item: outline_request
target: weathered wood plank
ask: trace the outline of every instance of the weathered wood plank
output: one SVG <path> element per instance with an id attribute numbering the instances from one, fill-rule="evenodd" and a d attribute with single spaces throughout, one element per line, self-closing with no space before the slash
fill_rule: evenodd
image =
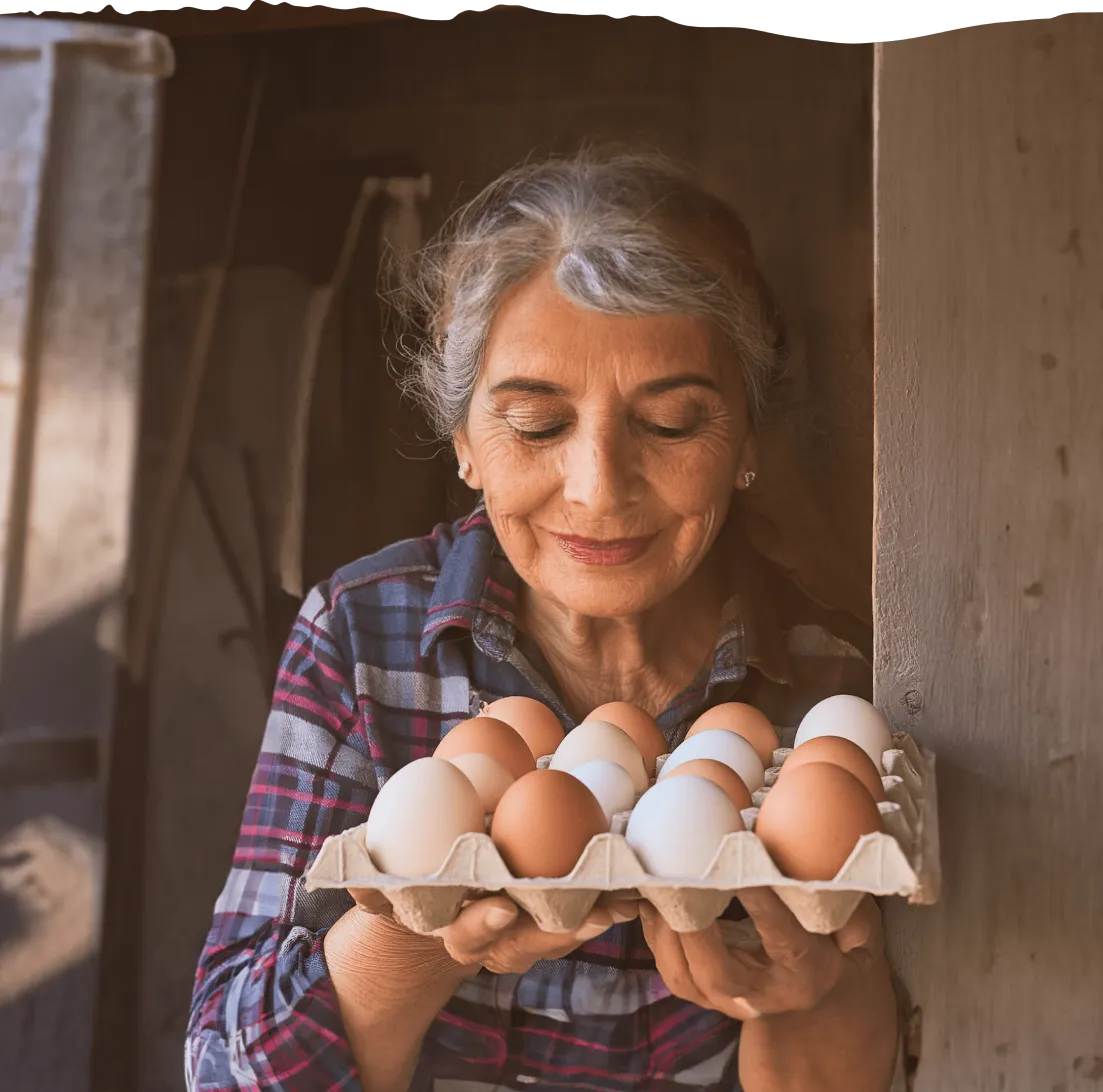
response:
<path id="1" fill-rule="evenodd" d="M 1103 828 L 1097 811 L 1103 779 L 1099 668 L 1103 655 L 1103 148 L 1103 16 L 994 26 L 884 46 L 879 50 L 877 92 L 876 580 L 876 697 L 898 727 L 911 729 L 939 755 L 944 894 L 937 908 L 890 911 L 896 958 L 924 1016 L 918 1089 L 942 1092 L 1069 1092 L 1097 1087 L 1103 1072 Z"/>
<path id="2" fill-rule="evenodd" d="M 4 1091 L 89 1088 L 102 908 L 104 775 L 115 706 L 116 655 L 121 647 L 137 426 L 145 268 L 158 83 L 172 65 L 167 42 L 155 35 L 118 28 L 0 19 L 0 674 L 0 969 L 0 1047 Z"/>

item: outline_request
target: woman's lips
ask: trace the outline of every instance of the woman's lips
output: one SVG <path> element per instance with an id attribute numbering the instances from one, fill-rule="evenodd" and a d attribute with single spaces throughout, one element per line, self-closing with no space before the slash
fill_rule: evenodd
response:
<path id="1" fill-rule="evenodd" d="M 555 539 L 566 553 L 575 560 L 587 565 L 606 565 L 610 566 L 626 564 L 639 558 L 649 548 L 654 536 L 624 539 L 591 539 L 574 536 L 554 534 Z"/>

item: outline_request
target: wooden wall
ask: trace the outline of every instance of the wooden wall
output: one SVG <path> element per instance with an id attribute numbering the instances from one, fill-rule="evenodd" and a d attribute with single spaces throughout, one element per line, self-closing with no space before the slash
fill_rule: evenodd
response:
<path id="1" fill-rule="evenodd" d="M 107 784 L 117 768 L 111 728 L 118 711 L 124 642 L 143 324 L 159 82 L 171 69 L 171 50 L 159 35 L 7 17 L 0 22 L 0 1072 L 4 1092 L 89 1089 L 99 992 L 117 953 L 100 943 L 104 906 L 105 841 L 115 818 Z"/>
<path id="2" fill-rule="evenodd" d="M 1088 1092 L 1103 1081 L 1103 728 L 1100 717 L 1103 603 L 1103 15 L 988 27 L 881 47 L 877 90 L 876 679 L 878 702 L 938 753 L 945 892 L 938 907 L 891 913 L 893 947 L 924 1015 L 918 1088 L 927 1092 Z"/>

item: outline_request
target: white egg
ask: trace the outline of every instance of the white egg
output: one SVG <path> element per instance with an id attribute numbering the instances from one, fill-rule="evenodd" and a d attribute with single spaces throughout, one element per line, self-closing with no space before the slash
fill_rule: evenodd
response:
<path id="1" fill-rule="evenodd" d="M 505 791 L 512 785 L 515 779 L 503 765 L 490 755 L 476 752 L 454 755 L 446 760 L 462 771 L 476 789 L 486 813 L 492 814 Z"/>
<path id="2" fill-rule="evenodd" d="M 570 774 L 587 786 L 597 799 L 605 814 L 607 822 L 611 826 L 614 815 L 631 809 L 636 797 L 636 791 L 631 776 L 620 766 L 608 760 L 599 759 L 583 763 L 570 770 Z"/>
<path id="3" fill-rule="evenodd" d="M 765 770 L 762 762 L 752 744 L 741 736 L 723 729 L 705 730 L 687 739 L 674 750 L 663 766 L 660 779 L 664 779 L 682 763 L 697 759 L 714 759 L 732 768 L 744 782 L 751 794 L 763 787 Z"/>
<path id="4" fill-rule="evenodd" d="M 740 813 L 724 791 L 710 781 L 695 775 L 686 775 L 659 781 L 643 795 L 633 809 L 626 832 L 626 839 L 649 875 L 667 879 L 696 879 L 704 876 L 726 834 L 744 829 Z"/>
<path id="5" fill-rule="evenodd" d="M 575 767 L 596 760 L 606 760 L 622 767 L 631 776 L 636 793 L 642 793 L 647 789 L 649 781 L 643 757 L 633 740 L 620 728 L 610 723 L 601 721 L 591 721 L 582 723 L 567 733 L 552 757 L 550 768 L 571 773 Z"/>
<path id="6" fill-rule="evenodd" d="M 859 746 L 869 755 L 878 771 L 883 774 L 882 754 L 893 747 L 890 730 L 884 718 L 871 703 L 859 697 L 850 695 L 836 695 L 822 700 L 807 713 L 801 722 L 795 737 L 794 747 L 819 736 L 838 736 L 849 740 Z"/>
<path id="7" fill-rule="evenodd" d="M 434 874 L 444 862 L 456 839 L 466 833 L 485 832 L 485 812 L 477 790 L 459 768 L 444 759 L 422 758 L 413 761 L 400 769 L 385 782 L 373 804 L 365 827 L 365 844 L 372 861 L 380 871 L 399 876 L 423 877 Z"/>

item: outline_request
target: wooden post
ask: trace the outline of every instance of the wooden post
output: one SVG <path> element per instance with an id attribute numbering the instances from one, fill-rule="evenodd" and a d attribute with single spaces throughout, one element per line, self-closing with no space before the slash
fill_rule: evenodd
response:
<path id="1" fill-rule="evenodd" d="M 3 19 L 0 23 L 0 896 L 0 1047 L 5 1091 L 88 1088 L 103 888 L 103 800 L 124 616 L 138 411 L 142 324 L 158 84 L 172 66 L 168 42 L 151 32 L 35 20 Z"/>
<path id="2" fill-rule="evenodd" d="M 924 1016 L 917 1087 L 925 1092 L 1067 1092 L 1097 1088 L 1103 1075 L 1103 725 L 1100 718 L 1103 603 L 1103 15 L 993 26 L 880 46 L 876 84 L 876 701 L 898 727 L 910 730 L 938 753 L 944 876 L 942 902 L 930 909 L 892 909 L 889 923 L 896 960 Z"/>

